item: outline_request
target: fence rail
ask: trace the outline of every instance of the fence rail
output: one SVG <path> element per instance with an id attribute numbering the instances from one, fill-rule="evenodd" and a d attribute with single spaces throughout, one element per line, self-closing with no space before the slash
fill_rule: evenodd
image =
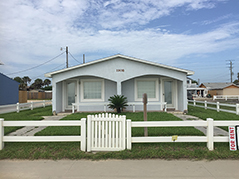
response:
<path id="1" fill-rule="evenodd" d="M 214 126 L 235 126 L 239 124 L 239 121 L 215 121 L 211 118 L 207 118 L 207 121 L 157 121 L 151 122 L 153 121 L 132 122 L 132 121 L 128 119 L 127 122 L 127 149 L 131 150 L 132 146 L 132 143 L 150 143 L 169 142 L 206 142 L 209 150 L 214 150 L 214 142 L 229 142 L 229 136 L 214 136 Z M 198 126 L 202 126 L 207 127 L 207 135 L 205 136 L 166 136 L 144 137 L 132 137 L 132 136 L 131 132 L 133 127 L 178 127 L 181 126 L 191 126 L 195 127 Z"/>
<path id="2" fill-rule="evenodd" d="M 218 112 L 222 111 L 224 112 L 233 113 L 239 115 L 239 104 L 228 104 L 216 102 L 216 103 L 204 101 L 188 100 L 188 105 L 193 106 L 200 107 L 206 109 L 218 110 L 216 111 Z M 235 108 L 235 110 L 223 109 L 222 110 L 221 106 L 232 108 Z M 215 105 L 215 107 L 211 107 L 207 105 Z M 202 104 L 203 105 L 198 105 L 198 104 Z"/>
<path id="3" fill-rule="evenodd" d="M 239 95 L 214 95 L 213 98 L 213 100 L 218 99 L 225 99 L 227 101 L 229 99 L 235 99 L 239 100 Z"/>
<path id="4" fill-rule="evenodd" d="M 80 147 L 82 151 L 86 151 L 86 120 L 87 119 L 83 118 L 81 120 L 77 121 L 4 121 L 4 119 L 0 119 L 0 150 L 2 150 L 4 146 L 4 142 L 81 142 L 81 147 Z M 81 136 L 4 136 L 4 127 L 8 127 L 10 126 L 81 126 Z"/>
<path id="5" fill-rule="evenodd" d="M 48 106 L 52 104 L 52 101 L 50 100 L 45 100 L 41 101 L 26 103 L 21 103 L 6 105 L 1 105 L 0 108 L 0 113 L 18 112 L 22 111 L 23 110 L 27 110 L 29 109 L 33 110 L 35 108 L 43 107 Z"/>

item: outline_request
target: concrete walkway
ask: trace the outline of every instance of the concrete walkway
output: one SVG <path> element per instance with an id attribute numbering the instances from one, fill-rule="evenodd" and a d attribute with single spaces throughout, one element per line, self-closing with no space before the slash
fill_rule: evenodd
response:
<path id="1" fill-rule="evenodd" d="M 180 118 L 185 121 L 190 120 L 203 120 L 199 118 L 194 116 L 182 114 L 177 113 L 173 113 L 173 115 L 179 118 Z M 214 136 L 228 136 L 228 132 L 218 127 L 214 127 Z M 194 127 L 204 133 L 206 136 L 207 131 L 207 127 L 202 127 L 198 126 L 200 127 Z"/>
<path id="2" fill-rule="evenodd" d="M 113 160 L 99 161 L 77 160 L 59 160 L 55 161 L 49 160 L 36 160 L 32 161 L 24 160 L 0 160 L 0 179 L 60 179 L 92 179 L 96 178 L 101 179 L 133 179 L 131 178 L 145 179 L 149 178 L 154 179 L 158 178 L 167 179 L 217 179 L 238 179 L 239 173 L 238 167 L 239 165 L 239 160 L 228 160 L 206 161 L 171 160 L 173 161 L 155 159 L 151 160 Z"/>
<path id="3" fill-rule="evenodd" d="M 36 126 L 26 126 L 28 127 L 24 127 L 16 131 L 9 134 L 7 135 L 10 136 L 34 136 L 34 134 L 46 128 L 46 126 L 40 126 L 34 127 Z M 67 115 L 60 115 L 58 116 L 43 116 L 44 119 L 42 120 L 59 120 L 65 117 Z"/>

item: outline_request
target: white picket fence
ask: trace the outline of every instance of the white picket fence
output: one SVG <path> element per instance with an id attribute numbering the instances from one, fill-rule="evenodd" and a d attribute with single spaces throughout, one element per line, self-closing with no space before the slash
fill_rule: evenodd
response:
<path id="1" fill-rule="evenodd" d="M 132 147 L 132 143 L 149 143 L 172 142 L 206 142 L 209 150 L 214 150 L 214 142 L 229 142 L 229 136 L 214 136 L 214 126 L 234 126 L 239 125 L 239 121 L 232 121 L 227 120 L 223 121 L 215 121 L 209 117 L 206 121 L 131 121 L 130 119 L 126 120 L 126 116 L 122 116 L 107 114 L 103 114 L 101 115 L 91 115 L 87 116 L 87 127 L 86 124 L 86 119 L 84 118 L 78 121 L 16 121 L 4 121 L 4 119 L 0 119 L 0 150 L 2 150 L 4 146 L 4 142 L 81 142 L 81 151 L 86 151 L 86 147 L 88 152 L 93 151 L 117 151 L 126 149 L 126 148 L 130 150 Z M 81 135 L 77 136 L 4 136 L 4 127 L 8 126 L 81 126 Z M 137 127 L 196 127 L 198 126 L 202 126 L 207 128 L 207 132 L 206 136 L 177 136 L 177 133 L 173 136 L 159 136 L 137 137 L 132 137 L 132 128 Z M 86 126 L 87 128 L 87 137 L 86 134 Z"/>
<path id="2" fill-rule="evenodd" d="M 2 150 L 4 146 L 4 142 L 81 142 L 81 147 L 80 147 L 82 151 L 86 151 L 86 120 L 87 119 L 83 118 L 81 120 L 77 121 L 78 120 L 56 121 L 4 121 L 4 119 L 0 119 L 0 150 Z M 77 136 L 4 136 L 4 127 L 8 127 L 11 126 L 81 126 L 81 135 Z"/>
<path id="3" fill-rule="evenodd" d="M 227 101 L 229 99 L 234 99 L 239 100 L 239 95 L 214 95 L 213 98 L 213 100 L 218 99 L 225 99 Z"/>
<path id="4" fill-rule="evenodd" d="M 125 130 L 126 116 L 124 115 L 119 115 L 111 114 L 105 113 L 107 114 L 92 115 L 88 115 L 87 118 L 87 152 L 94 151 L 115 151 L 124 150 L 125 148 Z"/>
<path id="5" fill-rule="evenodd" d="M 29 109 L 33 110 L 35 108 L 43 107 L 47 106 L 52 105 L 52 101 L 50 100 L 42 100 L 44 101 L 39 101 L 27 103 L 19 103 L 7 105 L 1 105 L 0 108 L 0 114 L 3 113 L 15 112 L 19 112 L 23 110 L 27 110 Z"/>
<path id="6" fill-rule="evenodd" d="M 216 103 L 204 101 L 188 100 L 188 105 L 193 106 L 202 107 L 200 108 L 208 109 L 217 110 L 217 112 L 223 111 L 224 112 L 233 113 L 239 115 L 239 104 L 228 104 L 216 102 Z M 235 110 L 223 109 L 220 107 L 223 106 L 228 107 L 235 108 Z M 215 105 L 215 109 L 214 107 L 209 107 L 208 104 L 213 105 Z M 200 104 L 204 104 L 202 105 L 197 105 L 197 103 Z"/>
<path id="7" fill-rule="evenodd" d="M 239 121 L 214 121 L 213 119 L 209 118 L 208 117 L 207 121 L 152 121 L 132 122 L 131 120 L 127 120 L 127 149 L 131 150 L 132 146 L 132 143 L 150 143 L 171 142 L 206 142 L 209 150 L 214 150 L 214 142 L 229 142 L 229 136 L 214 136 L 214 126 L 234 126 L 239 125 Z M 175 136 L 164 136 L 142 137 L 132 137 L 132 136 L 131 132 L 133 127 L 195 127 L 198 126 L 202 126 L 207 127 L 207 135 L 205 136 Z"/>

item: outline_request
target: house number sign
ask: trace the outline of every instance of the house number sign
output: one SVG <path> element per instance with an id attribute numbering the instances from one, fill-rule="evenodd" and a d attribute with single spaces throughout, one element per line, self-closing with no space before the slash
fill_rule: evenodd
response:
<path id="1" fill-rule="evenodd" d="M 116 72 L 124 72 L 124 69 L 116 69 Z"/>

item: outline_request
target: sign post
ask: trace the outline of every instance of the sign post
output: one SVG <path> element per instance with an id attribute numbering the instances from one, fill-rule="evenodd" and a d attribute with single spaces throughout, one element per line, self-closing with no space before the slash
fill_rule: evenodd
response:
<path id="1" fill-rule="evenodd" d="M 144 110 L 144 121 L 147 121 L 147 95 L 145 92 L 143 95 Z M 144 136 L 147 137 L 148 135 L 148 131 L 147 127 L 144 127 Z"/>

